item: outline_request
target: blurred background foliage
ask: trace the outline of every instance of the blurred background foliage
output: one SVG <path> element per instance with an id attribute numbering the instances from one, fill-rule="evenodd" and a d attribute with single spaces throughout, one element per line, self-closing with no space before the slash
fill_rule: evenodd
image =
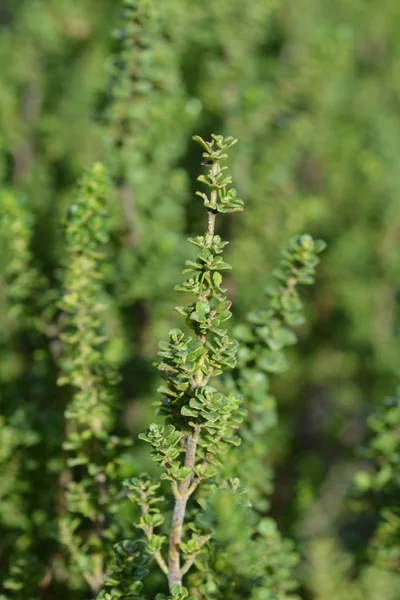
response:
<path id="1" fill-rule="evenodd" d="M 6 566 L 13 550 L 31 545 L 33 527 L 40 552 L 57 554 L 51 532 L 45 532 L 50 515 L 58 510 L 47 491 L 56 489 L 61 458 L 62 416 L 68 398 L 55 385 L 59 348 L 57 322 L 49 309 L 54 288 L 59 285 L 65 249 L 59 221 L 73 200 L 72 188 L 86 165 L 103 159 L 115 181 L 110 199 L 112 272 L 108 278 L 110 342 L 106 351 L 122 375 L 119 391 L 125 431 L 134 436 L 147 425 L 157 381 L 152 365 L 157 343 L 174 323 L 172 292 L 187 250 L 184 238 L 198 230 L 200 211 L 191 185 L 198 171 L 198 153 L 189 140 L 195 132 L 207 138 L 212 131 L 240 138 L 230 164 L 240 197 L 246 200 L 244 219 L 227 221 L 231 242 L 228 254 L 236 276 L 228 285 L 236 322 L 242 321 L 251 308 L 262 306 L 263 293 L 282 248 L 291 236 L 305 231 L 328 242 L 314 287 L 305 293 L 306 324 L 297 331 L 301 342 L 289 351 L 290 369 L 271 382 L 280 420 L 268 434 L 263 477 L 269 487 L 272 469 L 276 474 L 270 509 L 283 533 L 296 539 L 302 558 L 299 569 L 303 598 L 337 600 L 399 598 L 399 577 L 356 569 L 359 548 L 371 532 L 348 515 L 351 480 L 366 460 L 358 450 L 368 438 L 367 418 L 397 386 L 399 353 L 397 308 L 400 278 L 400 119 L 400 46 L 398 35 L 400 4 L 396 1 L 328 0 L 205 0 L 188 4 L 183 0 L 167 0 L 145 9 L 138 20 L 129 20 L 130 1 L 121 20 L 121 4 L 113 0 L 3 0 L 0 7 L 0 179 L 2 183 L 0 281 L 1 530 L 0 556 Z M 141 472 L 147 460 L 139 442 L 126 457 L 126 474 Z M 123 70 L 134 74 L 127 85 Z"/>

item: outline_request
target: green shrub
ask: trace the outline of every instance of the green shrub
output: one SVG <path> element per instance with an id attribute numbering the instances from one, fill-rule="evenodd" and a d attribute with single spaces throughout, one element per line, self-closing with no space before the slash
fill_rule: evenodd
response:
<path id="1" fill-rule="evenodd" d="M 173 287 L 185 258 L 195 265 L 198 246 L 183 243 L 188 235 L 195 240 L 204 216 L 193 188 L 199 160 L 191 139 L 194 130 L 207 140 L 215 130 L 241 139 L 227 160 L 240 198 L 246 198 L 246 212 L 217 220 L 219 236 L 231 240 L 222 259 L 235 267 L 223 271 L 227 301 L 234 306 L 228 337 L 238 341 L 237 353 L 222 336 L 207 349 L 224 362 L 222 372 L 210 381 L 224 398 L 240 398 L 244 416 L 234 439 L 241 442 L 219 457 L 215 474 L 202 482 L 188 501 L 187 527 L 181 551 L 192 564 L 182 584 L 197 599 L 282 598 L 397 598 L 399 541 L 397 401 L 381 402 L 398 384 L 398 172 L 398 2 L 365 3 L 361 0 L 322 3 L 315 0 L 210 0 L 189 4 L 183 0 L 81 0 L 23 0 L 5 2 L 0 10 L 0 244 L 0 594 L 3 600 L 83 600 L 118 589 L 118 582 L 129 582 L 131 596 L 182 595 L 181 588 L 168 589 L 167 577 L 148 553 L 166 558 L 174 496 L 138 435 L 151 421 L 158 379 L 152 366 L 159 339 L 178 344 L 165 336 L 187 318 L 196 329 L 208 320 L 207 301 L 187 308 L 185 284 L 178 291 L 181 312 L 170 313 Z M 135 497 L 138 485 L 147 490 L 165 519 L 157 531 L 132 528 L 144 518 Z M 179 416 L 179 401 L 169 417 L 179 433 L 186 444 L 191 416 Z M 320 250 L 319 236 L 329 243 L 315 286 L 311 286 Z M 122 487 L 122 480 L 139 482 L 129 489 Z"/>

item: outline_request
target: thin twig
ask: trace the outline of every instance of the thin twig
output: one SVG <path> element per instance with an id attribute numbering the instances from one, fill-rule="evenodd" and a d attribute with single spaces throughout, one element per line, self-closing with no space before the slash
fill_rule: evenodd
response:
<path id="1" fill-rule="evenodd" d="M 162 556 L 160 551 L 155 551 L 153 554 L 153 556 L 160 568 L 167 576 L 169 572 L 168 567 L 163 557 Z"/>
<path id="2" fill-rule="evenodd" d="M 166 562 L 162 556 L 160 551 L 156 551 L 153 553 L 153 557 L 156 561 L 162 571 L 168 576 L 168 568 Z M 148 507 L 145 502 L 146 502 L 146 498 L 144 493 L 140 490 L 140 497 L 142 502 L 141 507 L 141 513 L 144 518 L 149 512 Z M 143 529 L 146 536 L 149 541 L 151 541 L 153 534 L 154 529 L 152 525 L 145 525 Z"/>
<path id="3" fill-rule="evenodd" d="M 181 569 L 181 577 L 183 577 L 189 570 L 194 563 L 196 558 L 200 551 L 203 546 L 210 540 L 211 536 L 207 535 L 206 537 L 205 535 L 201 545 L 195 553 L 188 557 Z"/>

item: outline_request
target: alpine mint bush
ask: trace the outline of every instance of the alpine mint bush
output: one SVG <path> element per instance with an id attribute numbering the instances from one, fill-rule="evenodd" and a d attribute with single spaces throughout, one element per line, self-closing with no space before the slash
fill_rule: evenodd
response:
<path id="1" fill-rule="evenodd" d="M 215 222 L 219 214 L 241 211 L 243 206 L 223 165 L 227 151 L 237 140 L 214 135 L 209 143 L 195 135 L 194 140 L 201 145 L 207 173 L 197 177 L 209 190 L 196 192 L 207 211 L 208 225 L 205 235 L 188 239 L 199 250 L 196 259 L 186 261 L 187 280 L 175 288 L 178 292 L 195 296 L 191 303 L 175 308 L 195 335 L 189 336 L 180 329 L 171 329 L 168 341 L 160 344 L 158 368 L 165 382 L 157 389 L 162 396 L 159 409 L 165 424 L 152 424 L 140 438 L 152 446 L 152 458 L 162 470 L 159 479 L 144 474 L 123 482 L 128 496 L 141 511 L 137 526 L 142 532 L 141 540 L 120 542 L 115 547 L 116 557 L 100 598 L 108 600 L 126 597 L 145 598 L 147 593 L 146 576 L 154 563 L 166 578 L 171 598 L 185 598 L 189 591 L 204 599 L 218 598 L 221 593 L 227 598 L 295 598 L 292 572 L 296 559 L 290 543 L 281 539 L 272 519 L 261 520 L 249 506 L 246 492 L 237 476 L 243 476 L 255 500 L 263 496 L 245 471 L 253 448 L 257 447 L 257 432 L 243 430 L 244 454 L 238 447 L 242 438 L 237 433 L 247 414 L 241 406 L 243 399 L 252 411 L 271 420 L 267 373 L 282 371 L 286 366 L 281 350 L 297 340 L 289 328 L 302 324 L 301 303 L 297 290 L 298 284 L 311 284 L 324 244 L 305 235 L 291 241 L 275 274 L 278 284 L 268 290 L 269 308 L 249 314 L 248 323 L 236 328 L 243 345 L 230 338 L 223 325 L 231 316 L 231 303 L 225 295 L 222 272 L 232 269 L 224 260 L 223 252 L 226 245 L 215 232 Z M 227 508 L 235 527 L 230 531 L 236 542 L 236 548 L 223 531 L 226 526 L 222 506 Z M 257 401 L 267 402 L 269 406 L 257 407 Z M 256 468 L 258 455 L 251 467 Z"/>
<path id="2" fill-rule="evenodd" d="M 206 0 L 188 5 L 185 0 L 23 0 L 3 2 L 0 12 L 0 434 L 0 600 L 90 600 L 99 594 L 108 598 L 180 598 L 187 593 L 198 600 L 379 600 L 400 598 L 398 482 L 398 395 L 382 401 L 398 384 L 399 180 L 398 76 L 400 61 L 398 0 L 321 3 L 316 0 Z M 233 278 L 223 265 L 215 279 L 195 289 L 205 261 L 192 256 L 210 250 L 192 243 L 190 256 L 183 238 L 196 236 L 210 198 L 190 193 L 199 158 L 190 138 L 195 129 L 206 139 L 216 129 L 242 141 L 229 158 L 229 168 L 246 209 L 240 218 L 219 216 L 227 202 L 237 209 L 236 198 L 221 197 L 217 218 L 218 233 L 232 243 L 213 256 L 235 266 Z M 165 376 L 159 418 L 150 417 L 158 375 L 151 365 L 159 341 L 171 327 L 174 331 L 160 350 L 160 373 Z M 193 270 L 179 291 L 180 311 L 170 314 L 171 295 L 185 257 Z M 322 245 L 314 236 L 330 241 L 315 287 L 310 285 Z M 184 466 L 191 436 L 200 424 L 193 468 Z M 210 315 L 226 296 L 235 303 L 234 320 L 221 321 L 231 309 Z M 170 530 L 174 515 L 183 513 L 181 544 Z M 87 169 L 74 201 L 71 190 L 88 164 L 105 165 Z M 285 240 L 290 240 L 274 278 L 273 269 Z M 210 329 L 222 330 L 232 323 L 232 342 Z M 210 426 L 216 412 L 220 416 L 227 397 L 226 416 Z M 360 472 L 358 446 L 369 465 Z M 132 447 L 117 439 L 127 428 Z M 72 203 L 63 231 L 58 224 Z M 141 440 L 136 439 L 152 420 L 156 421 Z M 222 297 L 204 297 L 204 286 Z M 272 287 L 261 297 L 269 273 Z M 188 288 L 194 308 L 184 303 Z M 211 183 L 205 172 L 201 192 Z M 217 439 L 213 455 L 209 439 Z M 192 327 L 190 338 L 182 320 Z"/>
<path id="3" fill-rule="evenodd" d="M 105 168 L 100 164 L 94 164 L 83 176 L 77 190 L 75 203 L 70 207 L 65 226 L 66 250 L 66 263 L 63 283 L 64 293 L 59 305 L 65 316 L 65 322 L 61 338 L 63 344 L 62 373 L 58 381 L 59 385 L 68 384 L 73 392 L 65 412 L 67 437 L 62 446 L 68 453 L 64 507 L 59 523 L 61 542 L 68 548 L 70 569 L 85 580 L 95 594 L 101 589 L 103 582 L 104 564 L 110 543 L 115 535 L 115 523 L 112 517 L 117 490 L 115 483 L 118 472 L 118 456 L 123 442 L 113 432 L 115 421 L 117 375 L 115 369 L 107 358 L 105 350 L 107 338 L 105 328 L 104 315 L 107 309 L 107 301 L 104 289 L 104 280 L 107 274 L 106 246 L 109 240 L 107 203 L 108 199 L 109 183 Z"/>
<path id="4" fill-rule="evenodd" d="M 315 280 L 315 271 L 319 261 L 319 255 L 325 247 L 323 240 L 315 240 L 310 236 L 306 234 L 290 240 L 283 252 L 279 267 L 273 271 L 275 283 L 267 288 L 265 307 L 249 313 L 244 323 L 237 324 L 233 332 L 239 343 L 238 359 L 235 369 L 226 376 L 226 385 L 242 395 L 247 413 L 245 422 L 241 430 L 242 444 L 239 452 L 231 456 L 237 463 L 237 474 L 243 483 L 250 491 L 250 498 L 255 507 L 264 510 L 269 490 L 269 477 L 257 478 L 257 470 L 268 454 L 269 448 L 265 437 L 267 433 L 276 423 L 276 402 L 270 391 L 270 377 L 288 370 L 288 364 L 284 352 L 285 348 L 295 344 L 298 341 L 293 329 L 304 324 L 305 320 L 298 288 L 305 285 L 312 285 Z"/>
<path id="5" fill-rule="evenodd" d="M 140 437 L 152 446 L 152 457 L 163 470 L 159 481 L 153 481 L 146 475 L 128 480 L 124 484 L 130 498 L 141 507 L 141 516 L 138 526 L 144 533 L 145 552 L 152 556 L 167 579 L 172 598 L 185 598 L 186 592 L 182 585 L 183 578 L 200 559 L 203 547 L 211 542 L 211 533 L 199 530 L 193 513 L 195 496 L 207 489 L 221 467 L 221 457 L 232 444 L 237 445 L 240 441 L 236 432 L 244 416 L 240 397 L 234 394 L 224 395 L 213 385 L 213 379 L 236 365 L 237 341 L 230 339 L 222 325 L 231 317 L 231 303 L 226 296 L 221 272 L 230 270 L 231 266 L 224 261 L 223 250 L 226 245 L 214 231 L 217 215 L 241 211 L 244 203 L 237 196 L 223 162 L 227 157 L 226 151 L 236 143 L 236 139 L 213 135 L 210 143 L 197 136 L 193 139 L 202 146 L 204 162 L 209 171 L 197 179 L 208 187 L 207 192 L 198 192 L 207 211 L 208 225 L 206 234 L 188 240 L 199 249 L 196 259 L 186 261 L 187 280 L 175 289 L 194 296 L 194 300 L 175 309 L 184 317 L 187 326 L 194 333 L 190 336 L 178 329 L 170 330 L 168 341 L 160 344 L 161 361 L 157 367 L 166 382 L 158 389 L 161 395 L 160 414 L 164 416 L 164 425 L 153 424 Z M 124 578 L 116 583 L 114 575 L 125 571 L 116 570 L 107 585 L 112 589 L 103 593 L 103 598 L 122 598 L 134 584 L 133 592 L 138 593 L 137 583 Z M 172 509 L 166 536 L 159 530 L 165 519 L 165 499 L 160 497 L 159 486 L 164 479 L 170 483 L 170 498 Z M 117 554 L 124 550 L 127 554 L 127 561 L 138 553 L 138 544 L 117 546 Z M 186 516 L 190 506 L 190 519 Z"/>
<path id="6" fill-rule="evenodd" d="M 42 558 L 49 552 L 53 510 L 53 502 L 57 487 L 57 473 L 46 467 L 59 450 L 59 430 L 54 409 L 45 409 L 46 399 L 45 388 L 55 389 L 54 357 L 49 347 L 49 327 L 53 313 L 53 295 L 50 290 L 49 283 L 36 264 L 31 248 L 34 231 L 34 218 L 23 195 L 10 188 L 0 190 L 0 244 L 3 250 L 1 260 L 4 264 L 4 285 L 3 289 L 7 321 L 7 328 L 1 328 L 0 345 L 1 366 L 0 405 L 0 526 L 3 532 L 2 561 L 6 568 L 6 575 L 2 584 L 7 598 L 22 599 L 28 594 L 33 599 L 37 597 L 38 585 L 45 573 Z"/>

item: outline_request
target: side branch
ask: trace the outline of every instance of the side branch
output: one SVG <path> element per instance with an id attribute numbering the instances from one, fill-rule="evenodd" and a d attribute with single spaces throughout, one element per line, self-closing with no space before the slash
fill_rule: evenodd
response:
<path id="1" fill-rule="evenodd" d="M 158 565 L 163 573 L 168 576 L 169 571 L 168 568 L 160 551 L 154 551 L 153 556 Z"/>
<path id="2" fill-rule="evenodd" d="M 157 563 L 160 568 L 162 572 L 168 576 L 168 568 L 162 555 L 160 551 L 158 550 L 153 553 L 153 557 Z M 140 497 L 142 501 L 141 508 L 141 513 L 144 518 L 147 515 L 149 511 L 145 503 L 145 497 L 142 491 Z M 153 526 L 149 525 L 145 525 L 143 529 L 147 539 L 151 541 L 153 534 Z"/>
<path id="3" fill-rule="evenodd" d="M 211 535 L 205 535 L 200 546 L 196 552 L 189 556 L 182 567 L 181 572 L 181 576 L 183 576 L 187 573 L 194 563 L 197 556 L 204 545 L 211 539 Z"/>

